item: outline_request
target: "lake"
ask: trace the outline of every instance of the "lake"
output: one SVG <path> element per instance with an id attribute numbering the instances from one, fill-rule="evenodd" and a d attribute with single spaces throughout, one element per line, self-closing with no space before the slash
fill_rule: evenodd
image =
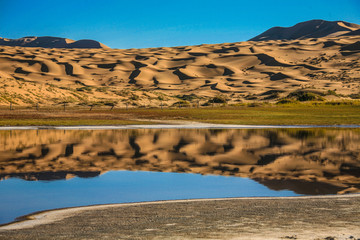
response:
<path id="1" fill-rule="evenodd" d="M 360 187 L 360 129 L 328 128 L 225 129 L 154 129 L 102 129 L 94 130 L 44 129 L 4 130 L 0 131 L 0 224 L 12 221 L 19 216 L 47 209 L 99 204 L 179 199 L 238 197 L 261 196 L 288 196 L 330 194 L 356 192 Z"/>

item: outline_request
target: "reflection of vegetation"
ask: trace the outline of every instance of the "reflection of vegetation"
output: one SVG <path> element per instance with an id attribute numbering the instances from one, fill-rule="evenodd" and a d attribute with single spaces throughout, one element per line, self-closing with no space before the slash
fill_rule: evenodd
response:
<path id="1" fill-rule="evenodd" d="M 280 146 L 284 145 L 284 144 L 279 135 L 279 134 L 278 130 L 265 130 L 265 135 L 269 140 L 269 146 L 273 147 L 274 146 Z"/>
<path id="2" fill-rule="evenodd" d="M 171 132 L 181 133 L 185 135 L 188 133 L 195 134 L 217 136 L 221 134 L 229 134 L 229 137 L 240 136 L 244 139 L 249 139 L 255 136 L 264 136 L 274 144 L 279 145 L 283 144 L 281 138 L 284 137 L 289 137 L 302 140 L 311 139 L 321 139 L 333 141 L 337 136 L 350 134 L 356 136 L 360 134 L 360 129 L 312 128 L 308 129 L 282 128 L 277 129 L 198 129 L 193 129 L 189 130 L 179 129 L 173 129 L 169 130 L 165 129 L 147 129 L 101 130 L 82 130 L 78 131 L 70 130 L 56 130 L 52 129 L 30 130 L 8 130 L 0 131 L 0 142 L 6 145 L 7 139 L 16 139 L 29 138 L 26 136 L 34 136 L 35 138 L 47 139 L 52 143 L 58 143 L 60 138 L 66 135 L 71 139 L 75 141 L 90 137 L 98 139 L 102 142 L 103 138 L 113 142 L 119 140 L 118 137 L 123 135 L 125 138 L 132 137 L 139 137 L 144 135 L 153 134 L 155 139 L 160 134 Z M 32 145 L 31 141 L 21 142 L 18 147 Z"/>
<path id="3" fill-rule="evenodd" d="M 220 133 L 227 131 L 229 130 L 226 129 L 211 129 L 207 130 L 209 131 L 211 135 L 215 135 L 215 136 L 219 134 Z"/>
<path id="4" fill-rule="evenodd" d="M 315 136 L 319 137 L 320 136 L 316 133 L 319 131 L 313 130 L 296 130 L 293 134 L 289 133 L 289 135 L 298 139 L 304 139 L 302 140 L 308 139 L 312 137 L 316 137 Z"/>
<path id="5" fill-rule="evenodd" d="M 298 129 L 290 128 L 288 129 L 281 129 L 281 132 L 285 133 L 290 136 L 299 139 L 308 139 L 314 137 L 324 137 L 326 132 L 323 128 L 307 129 Z"/>

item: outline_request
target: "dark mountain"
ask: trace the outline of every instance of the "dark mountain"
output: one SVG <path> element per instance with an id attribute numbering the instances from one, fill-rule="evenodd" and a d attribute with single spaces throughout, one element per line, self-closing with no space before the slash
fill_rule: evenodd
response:
<path id="1" fill-rule="evenodd" d="M 355 24 L 342 21 L 336 21 L 314 20 L 309 20 L 311 21 L 302 22 L 295 25 L 291 27 L 275 27 L 271 28 L 263 33 L 249 40 L 251 41 L 255 41 L 278 40 L 289 40 L 311 38 L 316 38 L 337 36 L 346 35 L 359 35 L 360 25 Z"/>
<path id="2" fill-rule="evenodd" d="M 30 36 L 17 39 L 12 39 L 0 38 L 0 46 L 12 46 L 31 47 L 54 48 L 108 48 L 107 46 L 101 43 L 94 40 L 83 40 L 75 41 L 70 39 L 55 37 L 41 37 Z"/>

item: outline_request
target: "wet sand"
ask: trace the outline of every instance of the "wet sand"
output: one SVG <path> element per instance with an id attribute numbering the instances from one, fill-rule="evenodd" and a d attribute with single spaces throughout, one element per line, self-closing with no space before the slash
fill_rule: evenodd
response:
<path id="1" fill-rule="evenodd" d="M 340 195 L 309 197 L 254 198 L 190 200 L 121 204 L 95 206 L 57 210 L 40 213 L 27 218 L 31 220 L 0 227 L 0 239 L 356 239 L 360 238 L 360 194 Z"/>

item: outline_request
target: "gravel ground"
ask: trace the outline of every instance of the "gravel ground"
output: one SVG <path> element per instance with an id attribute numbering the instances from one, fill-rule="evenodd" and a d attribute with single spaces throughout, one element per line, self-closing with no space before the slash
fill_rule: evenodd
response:
<path id="1" fill-rule="evenodd" d="M 19 225 L 22 229 L 10 230 L 0 229 L 0 239 L 329 239 L 360 239 L 360 194 L 338 196 L 277 198 L 252 198 L 230 199 L 173 201 L 136 204 L 121 204 L 108 206 L 67 209 L 67 214 L 62 210 L 50 211 L 61 217 L 55 221 L 51 220 L 43 221 L 43 224 L 25 228 L 27 224 Z"/>

